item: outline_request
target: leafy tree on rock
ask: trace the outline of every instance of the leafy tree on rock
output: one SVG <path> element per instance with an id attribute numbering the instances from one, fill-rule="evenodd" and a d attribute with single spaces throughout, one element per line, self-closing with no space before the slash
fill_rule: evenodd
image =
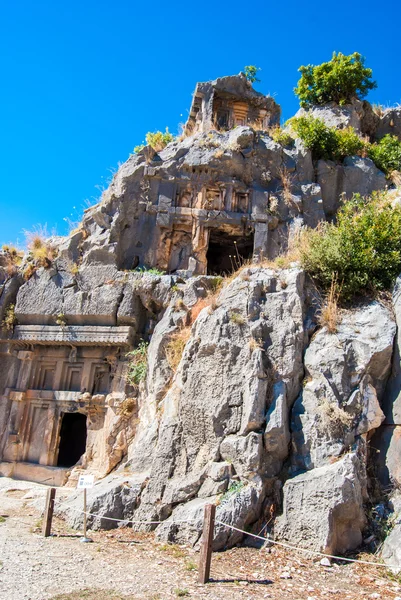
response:
<path id="1" fill-rule="evenodd" d="M 376 82 L 372 80 L 372 69 L 365 67 L 365 58 L 356 52 L 347 56 L 341 53 L 334 53 L 331 60 L 316 66 L 312 65 L 302 66 L 298 69 L 302 75 L 294 91 L 300 100 L 301 107 L 307 108 L 313 105 L 322 105 L 332 101 L 340 105 L 348 104 L 353 98 L 364 98 L 369 91 L 377 87 Z"/>
<path id="2" fill-rule="evenodd" d="M 256 73 L 261 70 L 261 69 L 253 65 L 249 65 L 244 67 L 244 72 L 247 79 L 247 80 L 251 82 L 251 83 L 260 82 L 260 81 L 261 80 L 256 77 Z"/>

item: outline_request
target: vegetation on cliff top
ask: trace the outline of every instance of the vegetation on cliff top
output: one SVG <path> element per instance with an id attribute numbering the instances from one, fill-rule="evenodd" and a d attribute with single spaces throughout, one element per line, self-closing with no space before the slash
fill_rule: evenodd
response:
<path id="1" fill-rule="evenodd" d="M 393 202 L 390 195 L 385 192 L 375 192 L 370 199 L 356 195 L 342 206 L 337 215 L 337 223 L 322 222 L 318 228 L 305 231 L 301 236 L 300 251 L 301 264 L 325 290 L 329 290 L 334 279 L 338 282 L 340 299 L 347 300 L 360 293 L 369 293 L 389 289 L 401 271 L 401 205 L 397 202 Z"/>
<path id="2" fill-rule="evenodd" d="M 301 77 L 294 91 L 299 98 L 302 107 L 307 108 L 313 105 L 321 105 L 332 102 L 342 105 L 349 103 L 354 98 L 364 98 L 369 91 L 377 87 L 376 82 L 372 80 L 372 69 L 365 67 L 365 59 L 358 52 L 348 55 L 334 52 L 331 60 L 316 66 L 310 65 L 300 67 Z"/>
<path id="3" fill-rule="evenodd" d="M 401 171 L 401 142 L 396 136 L 388 134 L 376 143 L 370 143 L 368 139 L 360 137 L 352 127 L 341 129 L 327 126 L 324 121 L 311 115 L 307 115 L 291 119 L 287 122 L 291 132 L 301 139 L 306 147 L 311 150 L 313 159 L 317 160 L 321 159 L 337 161 L 341 161 L 347 156 L 359 156 L 371 158 L 379 169 L 389 178 L 394 171 Z M 287 132 L 287 139 L 291 139 L 291 133 Z M 284 134 L 276 139 L 280 142 Z"/>

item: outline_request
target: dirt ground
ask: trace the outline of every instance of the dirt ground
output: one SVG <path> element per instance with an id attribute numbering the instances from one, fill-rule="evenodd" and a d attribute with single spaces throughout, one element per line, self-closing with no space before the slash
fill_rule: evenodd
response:
<path id="1" fill-rule="evenodd" d="M 271 551 L 265 549 L 239 548 L 213 554 L 211 572 L 212 581 L 206 585 L 197 584 L 197 566 L 199 555 L 189 548 L 158 543 L 151 534 L 138 534 L 127 528 L 114 530 L 110 532 L 90 532 L 94 543 L 81 544 L 79 533 L 68 528 L 62 520 L 54 518 L 51 538 L 41 537 L 41 511 L 47 487 L 0 477 L 0 600 L 125 600 L 163 600 L 182 597 L 216 600 L 221 599 L 239 599 L 316 600 L 332 598 L 336 600 L 356 600 L 365 599 L 401 600 L 401 581 L 383 568 L 352 564 L 334 564 L 330 567 L 322 566 L 319 560 L 311 560 L 300 554 L 274 547 Z M 58 492 L 58 497 L 68 492 Z"/>

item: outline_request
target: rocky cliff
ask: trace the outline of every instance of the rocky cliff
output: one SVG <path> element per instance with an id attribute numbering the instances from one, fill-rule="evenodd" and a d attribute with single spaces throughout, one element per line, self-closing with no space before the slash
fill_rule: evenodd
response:
<path id="1" fill-rule="evenodd" d="M 341 163 L 315 161 L 299 139 L 287 147 L 274 141 L 271 132 L 279 120 L 280 109 L 273 99 L 255 93 L 241 75 L 198 85 L 185 134 L 158 151 L 147 146 L 121 166 L 99 204 L 87 210 L 79 229 L 64 238 L 46 240 L 40 261 L 31 251 L 14 270 L 5 251 L 0 258 L 1 317 L 9 316 L 1 337 L 0 415 L 2 474 L 73 485 L 81 471 L 95 473 L 98 481 L 89 496 L 92 527 L 113 527 L 106 518 L 163 521 L 155 530 L 160 539 L 198 543 L 205 502 L 217 503 L 217 519 L 254 533 L 266 527 L 279 539 L 327 553 L 341 553 L 361 546 L 364 531 L 373 531 L 375 545 L 379 544 L 378 521 L 398 506 L 378 502 L 373 483 L 378 478 L 383 486 L 400 483 L 400 374 L 399 333 L 401 280 L 395 286 L 392 303 L 367 300 L 343 310 L 335 334 L 319 324 L 320 294 L 305 272 L 285 255 L 298 229 L 334 217 L 341 199 L 386 188 L 389 182 L 369 158 L 348 157 Z M 319 117 L 337 128 L 351 126 L 372 138 L 401 129 L 401 111 L 392 109 L 379 118 L 367 103 L 356 101 L 351 105 L 319 107 Z M 234 545 L 243 539 L 240 533 L 216 526 L 215 549 Z M 386 543 L 385 556 L 394 562 L 401 555 L 394 531 Z M 65 515 L 74 526 L 81 522 L 72 498 Z"/>

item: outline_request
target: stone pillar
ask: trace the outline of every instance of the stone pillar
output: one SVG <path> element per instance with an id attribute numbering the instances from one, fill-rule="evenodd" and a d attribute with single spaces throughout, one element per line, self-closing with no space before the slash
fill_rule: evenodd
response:
<path id="1" fill-rule="evenodd" d="M 233 186 L 232 184 L 228 184 L 225 189 L 226 191 L 224 201 L 224 205 L 223 210 L 230 212 L 234 209 L 232 208 L 233 202 Z"/>
<path id="2" fill-rule="evenodd" d="M 39 464 L 52 466 L 56 464 L 55 448 L 57 448 L 57 444 L 52 444 L 55 437 L 53 434 L 55 429 L 59 426 L 57 415 L 58 412 L 54 402 L 52 402 L 47 409 L 47 418 L 40 456 L 39 460 Z"/>
<path id="3" fill-rule="evenodd" d="M 207 274 L 207 261 L 206 257 L 209 239 L 209 230 L 202 225 L 197 218 L 194 217 L 192 231 L 192 256 L 189 260 L 189 270 L 195 275 Z"/>
<path id="4" fill-rule="evenodd" d="M 255 225 L 254 241 L 253 260 L 256 261 L 260 261 L 268 257 L 268 226 L 267 222 L 256 222 Z"/>
<path id="5" fill-rule="evenodd" d="M 20 391 L 26 391 L 28 387 L 32 371 L 33 366 L 33 362 L 38 352 L 30 351 L 18 351 L 18 358 L 21 362 L 20 371 L 18 376 L 17 385 L 17 389 Z"/>

